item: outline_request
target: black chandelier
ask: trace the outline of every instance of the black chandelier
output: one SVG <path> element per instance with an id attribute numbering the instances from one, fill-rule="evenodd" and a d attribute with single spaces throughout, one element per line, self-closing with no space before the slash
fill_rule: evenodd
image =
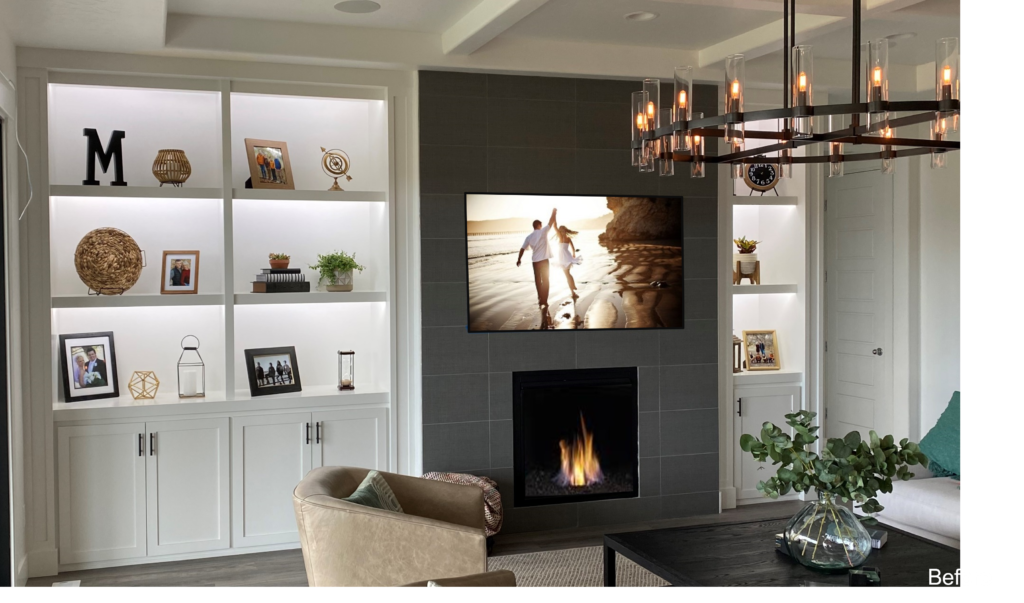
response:
<path id="1" fill-rule="evenodd" d="M 843 176 L 843 162 L 881 160 L 883 173 L 893 173 L 896 158 L 930 154 L 932 168 L 945 168 L 945 153 L 961 149 L 959 141 L 948 140 L 949 131 L 958 131 L 960 107 L 959 46 L 957 37 L 936 40 L 935 101 L 890 101 L 888 86 L 888 39 L 884 38 L 861 45 L 861 0 L 853 0 L 851 98 L 865 101 L 831 105 L 813 105 L 813 58 L 811 45 L 796 45 L 796 0 L 784 0 L 783 108 L 744 112 L 744 56 L 738 53 L 725 58 L 725 113 L 707 118 L 692 112 L 693 67 L 676 67 L 672 107 L 660 107 L 660 79 L 644 79 L 643 89 L 631 95 L 632 163 L 642 172 L 657 172 L 664 176 L 673 176 L 675 162 L 691 164 L 691 177 L 705 177 L 705 163 L 730 164 L 732 178 L 742 178 L 744 164 L 777 164 L 780 177 L 792 177 L 792 164 L 829 163 L 829 176 Z M 929 139 L 900 138 L 895 135 L 895 129 L 931 121 Z M 717 156 L 705 155 L 705 138 L 723 138 L 729 145 L 729 153 Z M 792 153 L 795 148 L 827 142 L 828 154 L 796 157 Z M 779 131 L 746 130 L 746 122 L 781 119 Z M 878 152 L 845 153 L 843 145 L 881 145 Z M 746 139 L 772 140 L 776 143 L 746 150 Z M 815 132 L 814 117 L 828 117 L 828 131 Z M 899 111 L 913 114 L 897 118 L 891 115 Z M 862 68 L 861 56 L 866 46 L 867 59 Z M 778 157 L 765 157 L 766 153 L 778 152 Z"/>

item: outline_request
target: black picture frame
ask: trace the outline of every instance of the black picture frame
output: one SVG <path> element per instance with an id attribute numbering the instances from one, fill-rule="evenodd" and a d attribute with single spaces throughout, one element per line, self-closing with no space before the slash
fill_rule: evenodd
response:
<path id="1" fill-rule="evenodd" d="M 472 304 L 469 290 L 471 282 L 469 258 L 470 234 L 468 230 L 468 205 L 470 196 L 475 195 L 534 197 L 635 197 L 649 199 L 665 199 L 680 203 L 680 265 L 682 288 L 680 293 L 679 326 L 671 327 L 623 328 L 591 328 L 572 331 L 577 332 L 618 331 L 622 332 L 637 331 L 663 331 L 684 330 L 686 319 L 685 285 L 686 273 L 686 258 L 684 242 L 685 236 L 685 197 L 681 195 L 666 194 L 662 195 L 658 194 L 613 193 L 601 194 L 558 194 L 497 191 L 486 192 L 482 191 L 465 191 L 463 195 L 463 223 L 467 229 L 465 248 L 466 270 L 466 331 L 470 334 L 495 334 L 533 332 L 526 330 L 473 329 L 471 324 Z"/>
<path id="2" fill-rule="evenodd" d="M 244 349 L 247 374 L 250 389 L 250 393 L 253 397 L 260 396 L 302 392 L 300 371 L 294 345 L 285 347 Z M 290 361 L 291 375 L 291 383 L 279 385 L 264 385 L 259 383 L 257 379 L 256 362 L 257 357 L 270 356 L 282 356 L 287 355 Z"/>
<path id="3" fill-rule="evenodd" d="M 62 401 L 66 403 L 73 403 L 99 399 L 116 398 L 120 396 L 115 345 L 113 332 L 95 332 L 91 333 L 63 334 L 59 335 L 59 347 Z M 102 389 L 108 390 L 101 393 L 91 394 L 75 395 L 75 391 L 82 391 L 82 388 L 73 388 L 69 362 L 69 348 L 78 344 L 79 348 L 97 344 L 84 341 L 99 338 L 104 338 L 108 340 L 103 345 L 109 346 L 109 356 L 102 359 L 105 364 L 106 382 Z"/>

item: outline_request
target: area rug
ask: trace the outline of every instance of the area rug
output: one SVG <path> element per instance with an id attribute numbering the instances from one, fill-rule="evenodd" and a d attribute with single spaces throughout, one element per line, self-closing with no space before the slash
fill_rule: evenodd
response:
<path id="1" fill-rule="evenodd" d="M 599 587 L 603 585 L 603 547 L 591 547 L 493 557 L 488 559 L 488 570 L 509 570 L 516 574 L 517 587 Z M 616 556 L 616 581 L 618 586 L 639 587 L 668 586 L 667 582 L 621 556 Z"/>

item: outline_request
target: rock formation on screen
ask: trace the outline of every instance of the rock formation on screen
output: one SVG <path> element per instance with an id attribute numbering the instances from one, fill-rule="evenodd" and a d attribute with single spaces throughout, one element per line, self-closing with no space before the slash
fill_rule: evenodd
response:
<path id="1" fill-rule="evenodd" d="M 599 241 L 607 243 L 631 241 L 681 240 L 681 200 L 677 198 L 623 197 L 608 197 L 607 206 L 615 215 L 608 224 L 604 233 L 599 236 Z"/>

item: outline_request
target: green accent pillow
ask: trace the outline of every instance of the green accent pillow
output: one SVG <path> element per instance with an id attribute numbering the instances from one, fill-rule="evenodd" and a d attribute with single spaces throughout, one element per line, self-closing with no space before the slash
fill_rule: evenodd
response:
<path id="1" fill-rule="evenodd" d="M 936 424 L 920 442 L 920 448 L 930 459 L 929 470 L 938 476 L 951 476 L 959 479 L 960 475 L 960 392 L 956 391 Z"/>
<path id="2" fill-rule="evenodd" d="M 371 470 L 356 490 L 348 497 L 342 500 L 369 507 L 400 513 L 404 512 L 393 492 L 379 471 Z"/>

